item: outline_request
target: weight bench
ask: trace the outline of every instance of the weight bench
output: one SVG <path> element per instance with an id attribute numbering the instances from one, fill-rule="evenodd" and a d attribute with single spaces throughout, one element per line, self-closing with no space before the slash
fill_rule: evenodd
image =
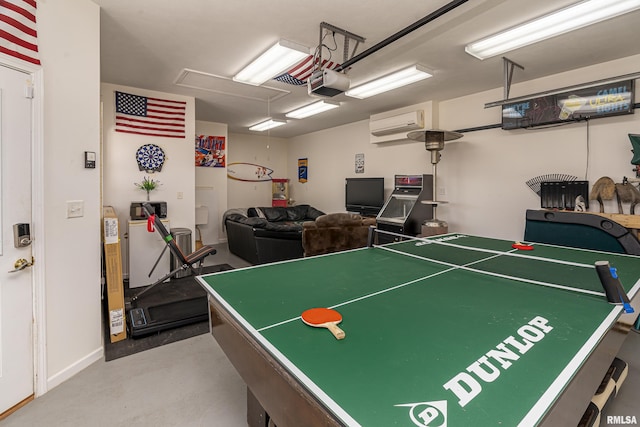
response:
<path id="1" fill-rule="evenodd" d="M 128 310 L 131 336 L 135 337 L 159 331 L 208 319 L 208 307 L 206 296 L 199 298 L 193 298 L 182 301 L 177 301 L 156 306 L 146 307 L 137 307 L 138 303 L 142 296 L 146 294 L 158 285 L 175 276 L 182 271 L 189 270 L 195 275 L 200 275 L 203 267 L 203 262 L 205 258 L 216 253 L 216 249 L 210 245 L 204 245 L 196 251 L 185 255 L 159 217 L 155 216 L 155 211 L 152 205 L 144 202 L 142 206 L 148 222 L 147 227 L 150 232 L 157 231 L 162 237 L 166 245 L 153 268 L 152 272 L 168 248 L 179 264 L 170 272 L 133 296 L 130 300 Z"/>

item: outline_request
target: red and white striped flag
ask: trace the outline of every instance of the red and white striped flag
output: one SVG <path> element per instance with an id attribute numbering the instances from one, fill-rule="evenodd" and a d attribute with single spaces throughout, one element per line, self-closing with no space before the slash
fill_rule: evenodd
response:
<path id="1" fill-rule="evenodd" d="M 38 57 L 36 22 L 36 0 L 0 0 L 0 52 L 33 64 L 40 65 L 40 61 Z"/>
<path id="2" fill-rule="evenodd" d="M 160 99 L 141 96 L 115 91 L 116 113 L 116 131 L 135 134 L 179 138 L 185 138 L 185 124 L 186 102 Z"/>
<path id="3" fill-rule="evenodd" d="M 274 78 L 276 80 L 285 83 L 295 85 L 302 85 L 306 84 L 308 79 L 314 70 L 319 68 L 324 69 L 334 69 L 341 65 L 332 61 L 323 60 L 319 67 L 317 65 L 318 59 L 313 55 L 309 55 L 309 56 L 286 72 Z"/>

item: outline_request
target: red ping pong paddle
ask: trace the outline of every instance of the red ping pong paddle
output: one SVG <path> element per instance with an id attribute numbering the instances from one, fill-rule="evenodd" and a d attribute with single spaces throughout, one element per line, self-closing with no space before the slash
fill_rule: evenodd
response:
<path id="1" fill-rule="evenodd" d="M 303 322 L 308 325 L 314 327 L 324 327 L 329 329 L 335 337 L 336 339 L 340 340 L 345 338 L 345 332 L 336 325 L 342 321 L 342 317 L 340 313 L 333 309 L 325 308 L 312 308 L 303 312 L 301 316 Z"/>
<path id="2" fill-rule="evenodd" d="M 534 248 L 533 246 L 528 244 L 522 243 L 518 241 L 513 244 L 512 243 L 512 248 L 520 250 L 533 250 Z"/>

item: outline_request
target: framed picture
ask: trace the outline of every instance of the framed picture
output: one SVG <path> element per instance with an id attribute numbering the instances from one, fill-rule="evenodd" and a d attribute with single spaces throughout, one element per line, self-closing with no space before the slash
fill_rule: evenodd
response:
<path id="1" fill-rule="evenodd" d="M 226 165 L 226 141 L 224 136 L 216 136 L 196 135 L 195 140 L 195 167 L 219 167 L 224 168 Z"/>

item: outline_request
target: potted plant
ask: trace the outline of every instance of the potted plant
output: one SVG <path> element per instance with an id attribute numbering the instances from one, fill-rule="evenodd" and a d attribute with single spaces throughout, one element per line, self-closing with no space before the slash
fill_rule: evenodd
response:
<path id="1" fill-rule="evenodd" d="M 135 183 L 134 184 L 137 188 L 146 191 L 147 197 L 147 201 L 151 200 L 150 199 L 150 192 L 156 189 L 160 186 L 160 182 L 159 180 L 155 180 L 146 176 L 145 176 L 141 182 Z"/>

